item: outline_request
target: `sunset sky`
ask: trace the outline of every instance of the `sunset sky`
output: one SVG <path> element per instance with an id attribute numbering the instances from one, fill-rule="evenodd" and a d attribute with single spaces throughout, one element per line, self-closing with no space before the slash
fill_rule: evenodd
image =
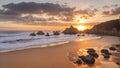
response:
<path id="1" fill-rule="evenodd" d="M 102 22 L 114 19 L 118 19 L 120 15 L 120 0 L 0 0 L 0 30 L 22 30 L 20 31 L 27 30 L 62 30 L 67 27 L 71 25 L 73 25 L 76 27 L 81 26 L 81 25 L 86 27 L 87 28 L 85 29 L 90 28 L 96 24 L 98 24 Z"/>

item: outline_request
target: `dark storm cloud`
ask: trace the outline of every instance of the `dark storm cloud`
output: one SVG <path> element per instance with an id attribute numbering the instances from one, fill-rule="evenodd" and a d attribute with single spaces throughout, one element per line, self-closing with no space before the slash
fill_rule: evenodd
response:
<path id="1" fill-rule="evenodd" d="M 74 8 L 66 7 L 67 6 L 62 6 L 58 4 L 48 3 L 40 3 L 30 2 L 26 3 L 28 2 L 24 2 L 16 4 L 12 3 L 5 5 L 2 6 L 6 9 L 15 11 L 21 13 L 30 13 L 34 14 L 35 12 L 35 14 L 46 13 L 52 15 L 58 15 L 59 14 L 60 15 L 63 11 L 63 13 L 66 12 L 70 12 L 74 10 Z"/>
<path id="2" fill-rule="evenodd" d="M 120 15 L 120 7 L 112 9 L 109 11 L 104 11 L 101 13 L 105 16 L 111 16 Z"/>
<path id="3" fill-rule="evenodd" d="M 21 15 L 19 13 L 11 10 L 0 10 L 0 14 L 7 15 Z"/>

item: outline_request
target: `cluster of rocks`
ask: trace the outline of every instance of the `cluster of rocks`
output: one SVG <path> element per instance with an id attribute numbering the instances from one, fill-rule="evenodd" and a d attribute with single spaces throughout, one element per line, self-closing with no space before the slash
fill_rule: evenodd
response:
<path id="1" fill-rule="evenodd" d="M 101 52 L 105 59 L 109 59 L 111 54 L 107 49 L 102 49 Z"/>
<path id="2" fill-rule="evenodd" d="M 42 35 L 46 34 L 42 31 L 38 31 L 37 33 L 33 32 L 34 33 L 30 33 L 30 36 Z"/>
<path id="3" fill-rule="evenodd" d="M 98 53 L 96 53 L 96 50 L 92 48 L 87 49 L 87 55 L 81 55 L 81 56 L 78 56 L 78 59 L 75 62 L 73 62 L 74 64 L 81 65 L 81 64 L 93 65 L 98 57 L 99 57 L 99 54 Z M 104 57 L 104 59 L 109 59 L 111 54 L 110 51 L 116 51 L 116 48 L 115 47 L 109 47 L 109 50 L 108 49 L 102 49 L 100 50 L 101 54 L 100 55 L 102 54 L 103 57 Z M 116 62 L 116 64 L 120 65 L 120 63 L 119 62 Z M 109 51 L 109 50 L 111 50 Z"/>
<path id="4" fill-rule="evenodd" d="M 89 48 L 91 49 L 87 49 L 87 51 L 88 55 L 84 56 L 85 55 L 79 56 L 78 55 L 78 60 L 75 62 L 74 63 L 78 65 L 85 64 L 89 65 L 93 65 L 95 62 L 95 58 L 98 58 L 98 54 L 96 52 L 93 48 Z"/>
<path id="5" fill-rule="evenodd" d="M 53 35 L 60 35 L 60 31 L 53 31 Z"/>
<path id="6" fill-rule="evenodd" d="M 51 35 L 47 32 L 46 34 L 42 31 L 37 31 L 39 32 L 34 33 L 36 32 L 30 33 L 30 36 L 42 35 L 49 36 Z M 53 31 L 53 35 L 60 35 L 60 31 Z"/>

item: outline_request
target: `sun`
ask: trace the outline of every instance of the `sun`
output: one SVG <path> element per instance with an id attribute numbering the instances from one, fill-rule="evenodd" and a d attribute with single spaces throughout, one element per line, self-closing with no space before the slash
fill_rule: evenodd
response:
<path id="1" fill-rule="evenodd" d="M 78 28 L 77 29 L 81 31 L 83 31 L 87 28 L 85 26 L 81 25 L 76 27 Z"/>

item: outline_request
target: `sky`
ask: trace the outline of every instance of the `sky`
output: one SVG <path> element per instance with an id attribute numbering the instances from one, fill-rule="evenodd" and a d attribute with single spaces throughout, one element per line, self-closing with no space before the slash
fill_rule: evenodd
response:
<path id="1" fill-rule="evenodd" d="M 71 25 L 76 26 L 80 26 L 82 25 L 89 29 L 95 25 L 105 21 L 113 20 L 114 19 L 118 19 L 120 15 L 120 0 L 0 0 L 0 30 L 16 30 L 23 31 L 30 30 L 28 31 L 35 30 L 62 30 Z"/>

